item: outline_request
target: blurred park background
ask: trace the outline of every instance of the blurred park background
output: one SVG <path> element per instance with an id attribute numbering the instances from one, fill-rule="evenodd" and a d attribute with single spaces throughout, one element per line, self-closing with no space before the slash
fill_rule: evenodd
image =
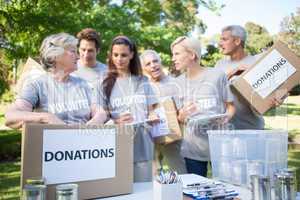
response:
<path id="1" fill-rule="evenodd" d="M 192 35 L 201 39 L 203 48 L 202 65 L 209 67 L 213 67 L 217 60 L 223 57 L 216 46 L 220 37 L 219 33 L 207 35 L 207 29 L 215 24 L 207 24 L 203 13 L 208 11 L 214 15 L 222 18 L 222 10 L 230 8 L 230 1 L 207 0 L 74 0 L 0 0 L 0 199 L 19 199 L 20 165 L 20 154 L 21 136 L 20 131 L 8 129 L 4 124 L 4 113 L 7 105 L 13 101 L 15 96 L 14 88 L 27 57 L 38 57 L 38 52 L 41 42 L 47 35 L 60 32 L 66 32 L 76 35 L 82 28 L 91 27 L 100 32 L 103 43 L 98 59 L 105 62 L 109 45 L 112 38 L 120 34 L 127 35 L 137 43 L 140 52 L 149 48 L 158 51 L 162 57 L 165 68 L 170 71 L 172 67 L 169 44 L 177 37 L 183 35 Z M 299 2 L 297 7 L 277 22 L 279 27 L 277 33 L 269 32 L 265 26 L 256 22 L 248 21 L 243 24 L 248 33 L 248 40 L 246 44 L 247 51 L 251 54 L 259 54 L 271 45 L 275 40 L 282 40 L 300 57 L 300 7 Z M 285 129 L 289 131 L 289 166 L 300 167 L 300 86 L 298 85 L 291 91 L 291 95 L 286 100 L 283 105 L 266 113 L 265 118 L 268 129 Z M 264 7 L 265 11 L 271 15 L 275 15 L 277 11 Z M 281 4 L 289 4 L 289 0 Z M 233 16 L 235 12 L 233 8 L 232 12 Z M 235 24 L 234 20 L 230 23 Z"/>

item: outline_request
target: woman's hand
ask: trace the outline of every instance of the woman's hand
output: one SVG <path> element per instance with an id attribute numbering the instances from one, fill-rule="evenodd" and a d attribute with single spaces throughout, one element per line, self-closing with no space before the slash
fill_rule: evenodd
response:
<path id="1" fill-rule="evenodd" d="M 181 108 L 178 112 L 178 117 L 177 117 L 179 122 L 184 123 L 186 119 L 198 110 L 196 104 L 192 102 L 189 103 Z"/>
<path id="2" fill-rule="evenodd" d="M 119 114 L 121 115 L 117 118 L 113 119 L 116 124 L 124 124 L 133 122 L 133 116 L 129 113 L 122 113 L 124 114 Z"/>
<path id="3" fill-rule="evenodd" d="M 55 115 L 51 113 L 40 113 L 40 123 L 51 124 L 65 124 L 65 122 L 63 121 Z"/>

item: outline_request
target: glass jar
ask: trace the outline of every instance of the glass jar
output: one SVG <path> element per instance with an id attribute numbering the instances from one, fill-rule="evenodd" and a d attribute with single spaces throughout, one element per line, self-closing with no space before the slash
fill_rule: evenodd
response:
<path id="1" fill-rule="evenodd" d="M 276 200 L 295 200 L 296 196 L 295 185 L 295 180 L 294 175 L 295 174 L 283 171 L 282 171 L 275 173 L 274 177 L 275 179 L 275 194 Z"/>
<path id="2" fill-rule="evenodd" d="M 36 185 L 26 184 L 23 189 L 23 200 L 46 200 L 46 186 L 44 185 Z"/>
<path id="3" fill-rule="evenodd" d="M 57 186 L 56 187 L 56 199 L 59 200 L 78 200 L 78 185 L 76 184 L 62 184 Z"/>

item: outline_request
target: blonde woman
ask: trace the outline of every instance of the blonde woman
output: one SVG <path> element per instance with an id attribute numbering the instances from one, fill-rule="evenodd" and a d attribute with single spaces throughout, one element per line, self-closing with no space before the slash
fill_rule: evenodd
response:
<path id="1" fill-rule="evenodd" d="M 227 78 L 225 73 L 214 68 L 206 68 L 200 65 L 201 53 L 200 40 L 183 36 L 176 39 L 171 45 L 172 57 L 176 70 L 180 71 L 184 71 L 184 73 L 178 77 L 176 81 L 180 89 L 178 97 L 176 99 L 176 103 L 178 110 L 178 120 L 184 125 L 185 133 L 181 148 L 181 153 L 185 160 L 187 171 L 189 173 L 194 173 L 203 176 L 207 176 L 207 166 L 209 159 L 209 152 L 208 137 L 206 131 L 210 129 L 216 129 L 215 124 L 206 124 L 202 126 L 198 126 L 197 124 L 187 123 L 188 118 L 195 114 L 202 115 L 227 113 L 228 118 L 222 123 L 226 123 L 234 115 L 235 109 L 233 105 L 233 98 L 228 86 Z"/>

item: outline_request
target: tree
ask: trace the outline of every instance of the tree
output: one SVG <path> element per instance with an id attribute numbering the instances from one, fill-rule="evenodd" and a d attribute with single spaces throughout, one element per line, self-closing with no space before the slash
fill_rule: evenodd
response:
<path id="1" fill-rule="evenodd" d="M 38 56 L 39 47 L 42 41 L 47 35 L 60 32 L 67 32 L 74 35 L 83 28 L 91 27 L 97 30 L 101 33 L 103 44 L 99 58 L 100 60 L 104 61 L 107 55 L 107 51 L 111 41 L 116 35 L 123 34 L 128 36 L 136 42 L 140 50 L 148 48 L 154 49 L 161 53 L 165 65 L 170 65 L 170 52 L 169 45 L 176 37 L 187 34 L 193 30 L 195 26 L 205 28 L 204 24 L 196 16 L 199 6 L 204 6 L 214 11 L 218 11 L 222 6 L 219 6 L 212 0 L 122 0 L 118 1 L 98 0 L 0 0 L 0 49 L 3 53 L 3 57 L 0 58 L 0 65 L 4 64 L 3 59 L 8 61 L 7 65 L 11 68 L 13 61 L 23 59 L 29 56 Z"/>
<path id="2" fill-rule="evenodd" d="M 282 41 L 288 45 L 290 49 L 292 49 L 299 57 L 300 55 L 300 7 L 298 8 L 297 9 L 296 14 L 294 14 L 292 13 L 291 15 L 284 18 L 281 23 L 281 30 L 277 37 L 277 39 L 281 40 Z"/>
<path id="3" fill-rule="evenodd" d="M 298 8 L 297 9 L 296 14 L 293 14 L 293 13 L 289 16 L 285 17 L 281 23 L 281 30 L 277 37 L 280 40 L 287 44 L 289 48 L 293 51 L 299 56 L 300 56 L 300 7 Z M 300 86 L 299 84 L 293 88 L 290 93 L 292 95 L 299 95 L 300 93 Z"/>
<path id="4" fill-rule="evenodd" d="M 260 53 L 263 49 L 269 46 L 273 41 L 272 37 L 265 28 L 257 24 L 251 22 L 247 22 L 245 25 L 245 29 L 246 29 L 248 35 L 246 43 L 246 49 L 249 53 L 253 55 L 254 54 Z"/>
<path id="5" fill-rule="evenodd" d="M 218 42 L 220 39 L 220 34 L 217 34 L 210 37 L 204 38 L 201 39 L 201 44 L 204 46 L 206 46 L 206 50 L 204 54 L 202 55 L 201 60 L 201 65 L 210 67 L 214 67 L 217 61 L 224 57 L 224 56 L 220 51 L 218 47 Z"/>

